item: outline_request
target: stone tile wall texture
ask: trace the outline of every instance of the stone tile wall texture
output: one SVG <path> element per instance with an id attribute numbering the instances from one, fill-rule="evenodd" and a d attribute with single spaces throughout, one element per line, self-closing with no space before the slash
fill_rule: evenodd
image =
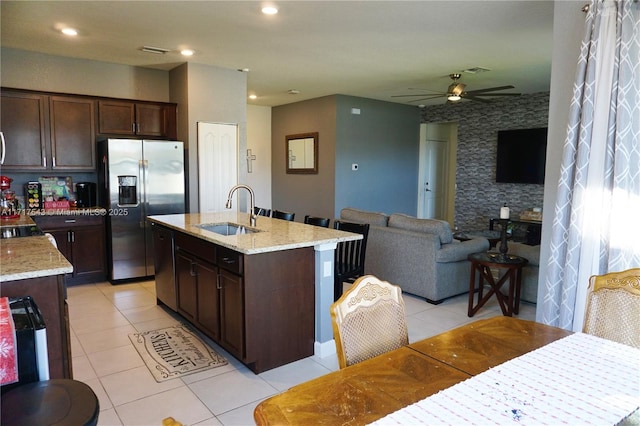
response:
<path id="1" fill-rule="evenodd" d="M 500 99 L 489 103 L 465 101 L 459 103 L 426 106 L 421 112 L 421 122 L 456 122 L 458 127 L 458 135 L 455 206 L 455 227 L 461 230 L 479 230 L 488 229 L 490 219 L 499 217 L 500 207 L 507 203 L 511 210 L 511 219 L 518 219 L 522 211 L 536 207 L 542 207 L 544 185 L 499 183 L 495 183 L 495 175 L 497 143 L 497 131 L 504 130 L 547 127 L 549 92 Z"/>

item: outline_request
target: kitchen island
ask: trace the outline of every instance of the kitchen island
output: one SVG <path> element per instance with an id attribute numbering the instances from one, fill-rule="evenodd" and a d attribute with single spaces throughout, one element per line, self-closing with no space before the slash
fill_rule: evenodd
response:
<path id="1" fill-rule="evenodd" d="M 160 288 L 162 281 L 156 273 L 156 282 L 159 301 L 174 309 L 190 322 L 257 373 L 315 354 L 322 356 L 335 351 L 331 326 L 329 307 L 333 301 L 333 262 L 334 250 L 338 242 L 361 239 L 361 235 L 288 221 L 259 216 L 255 227 L 249 226 L 249 215 L 244 213 L 226 212 L 164 215 L 147 217 L 154 228 L 157 270 L 169 270 L 168 276 L 173 278 L 173 292 Z M 167 268 L 167 259 L 173 260 L 172 268 Z"/>
<path id="2" fill-rule="evenodd" d="M 31 296 L 39 307 L 46 325 L 49 372 L 51 378 L 72 378 L 71 351 L 69 336 L 70 332 L 64 275 L 73 271 L 73 267 L 51 242 L 47 236 L 37 236 L 15 237 L 12 231 L 11 237 L 0 239 L 0 297 L 16 297 Z M 16 219 L 3 219 L 0 223 L 0 229 L 4 231 L 18 227 L 31 227 L 35 225 L 29 217 L 23 215 Z"/>

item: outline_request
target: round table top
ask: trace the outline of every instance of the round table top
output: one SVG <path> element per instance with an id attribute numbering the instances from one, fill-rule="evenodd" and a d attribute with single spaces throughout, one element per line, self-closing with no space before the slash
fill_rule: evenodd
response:
<path id="1" fill-rule="evenodd" d="M 521 267 L 527 264 L 528 260 L 522 257 L 514 255 L 495 252 L 481 252 L 468 255 L 468 260 L 472 261 L 472 262 L 490 265 L 498 265 L 502 267 Z"/>

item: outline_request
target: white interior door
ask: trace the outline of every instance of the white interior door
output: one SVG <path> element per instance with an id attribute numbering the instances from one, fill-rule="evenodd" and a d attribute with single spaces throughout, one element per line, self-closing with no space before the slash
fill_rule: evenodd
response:
<path id="1" fill-rule="evenodd" d="M 238 132 L 237 125 L 230 124 L 198 122 L 198 177 L 199 199 L 199 209 L 200 213 L 224 211 L 229 190 L 238 183 Z"/>
<path id="2" fill-rule="evenodd" d="M 418 217 L 448 220 L 449 189 L 450 161 L 449 155 L 450 149 L 450 129 L 448 124 L 423 124 L 420 129 L 420 159 L 419 174 Z"/>

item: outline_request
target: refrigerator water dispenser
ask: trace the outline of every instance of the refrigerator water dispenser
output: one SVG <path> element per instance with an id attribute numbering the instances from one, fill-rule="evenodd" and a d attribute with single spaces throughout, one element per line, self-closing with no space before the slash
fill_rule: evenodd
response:
<path id="1" fill-rule="evenodd" d="M 137 176 L 127 175 L 122 175 L 118 177 L 119 194 L 118 203 L 120 205 L 137 205 Z"/>

